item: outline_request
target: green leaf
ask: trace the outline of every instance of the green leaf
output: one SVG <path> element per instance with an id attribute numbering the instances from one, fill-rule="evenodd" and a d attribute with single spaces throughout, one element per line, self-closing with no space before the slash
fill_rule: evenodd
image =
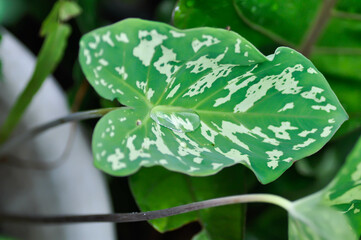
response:
<path id="1" fill-rule="evenodd" d="M 180 205 L 213 198 L 242 194 L 244 189 L 242 169 L 235 167 L 225 169 L 216 175 L 202 178 L 191 177 L 178 173 L 174 173 L 158 167 L 158 168 L 143 169 L 136 174 L 130 177 L 130 186 L 134 197 L 138 205 L 142 211 L 148 211 L 168 208 Z M 183 225 L 196 220 L 200 222 L 203 228 L 202 232 L 193 239 L 226 239 L 231 240 L 242 239 L 243 223 L 243 217 L 245 213 L 244 205 L 232 205 L 207 209 L 150 221 L 153 227 L 162 232 L 173 230 Z"/>
<path id="2" fill-rule="evenodd" d="M 61 1 L 61 6 L 59 9 L 59 20 L 64 22 L 69 20 L 81 14 L 81 9 L 77 3 L 69 1 Z"/>
<path id="3" fill-rule="evenodd" d="M 16 101 L 0 130 L 0 143 L 4 142 L 9 136 L 20 120 L 24 112 L 34 96 L 40 88 L 42 84 L 45 80 L 48 75 L 52 73 L 62 58 L 67 41 L 68 37 L 71 31 L 70 26 L 62 24 L 58 24 L 47 36 L 43 44 L 38 56 L 36 64 L 35 69 L 30 80 L 28 84 Z"/>
<path id="4" fill-rule="evenodd" d="M 175 26 L 183 29 L 187 28 L 202 27 L 217 27 L 226 29 L 228 26 L 233 31 L 237 32 L 244 36 L 256 46 L 260 47 L 267 46 L 274 46 L 274 43 L 269 39 L 260 33 L 249 28 L 249 26 L 241 20 L 235 8 L 232 0 L 179 0 L 174 10 L 174 14 L 173 21 Z"/>
<path id="5" fill-rule="evenodd" d="M 264 52 L 268 52 L 273 49 L 275 43 L 290 46 L 301 50 L 306 36 L 318 18 L 322 3 L 327 5 L 328 1 L 313 0 L 299 1 L 288 0 L 284 1 L 266 0 L 262 1 L 256 0 L 245 1 L 241 0 L 196 0 L 179 0 L 174 12 L 174 23 L 176 27 L 185 28 L 207 26 L 224 28 L 229 25 L 233 30 L 248 38 L 253 44 Z M 360 38 L 361 22 L 360 5 L 357 0 L 338 1 L 334 9 L 332 9 L 329 18 L 316 43 L 310 56 L 311 60 L 319 70 L 325 74 L 330 75 L 340 83 L 344 83 L 346 79 L 358 83 L 357 86 L 348 91 L 342 86 L 338 91 L 336 83 L 334 90 L 345 96 L 350 96 L 357 92 L 361 95 L 361 79 L 359 71 L 361 64 L 361 45 Z M 354 109 L 340 99 L 346 110 L 352 116 L 359 115 L 360 111 Z M 341 134 L 361 125 L 356 117 L 357 123 L 348 125 Z"/>
<path id="6" fill-rule="evenodd" d="M 332 206 L 344 213 L 347 216 L 358 235 L 361 236 L 361 137 L 355 147 L 347 159 L 346 162 L 335 178 L 330 184 L 330 185 L 323 190 L 323 203 L 327 205 Z"/>
<path id="7" fill-rule="evenodd" d="M 21 0 L 10 0 L 12 1 L 4 0 L 0 0 L 0 25 L 3 25 L 15 23 L 17 21 L 24 15 L 26 8 L 27 3 L 25 1 Z"/>
<path id="8" fill-rule="evenodd" d="M 77 16 L 81 13 L 81 9 L 76 2 L 64 1 L 60 0 L 54 4 L 54 6 L 49 14 L 43 22 L 41 28 L 40 32 L 41 36 L 44 36 L 52 32 L 59 24 L 67 21 Z"/>
<path id="9" fill-rule="evenodd" d="M 99 17 L 100 12 L 99 9 L 99 4 L 100 0 L 79 0 L 77 1 L 80 6 L 82 10 L 82 14 L 78 17 L 76 18 L 77 24 L 81 32 L 84 33 L 89 32 L 89 31 L 94 29 L 99 26 L 102 22 Z"/>
<path id="10" fill-rule="evenodd" d="M 289 212 L 290 218 L 289 234 L 291 239 L 358 239 L 361 235 L 361 155 L 361 137 L 354 149 L 348 157 L 345 164 L 331 183 L 324 189 L 315 194 L 303 199 L 294 202 Z"/>
<path id="11" fill-rule="evenodd" d="M 293 202 L 293 206 L 289 212 L 289 240 L 298 240 L 302 239 L 306 240 L 310 239 L 315 240 L 322 240 L 357 239 L 355 232 L 350 226 L 346 217 L 341 213 L 330 207 L 325 206 L 321 203 L 319 194 L 318 194 Z"/>
<path id="12" fill-rule="evenodd" d="M 208 236 L 206 231 L 204 230 L 201 231 L 201 232 L 192 238 L 192 240 L 210 240 L 210 238 Z"/>
<path id="13" fill-rule="evenodd" d="M 80 63 L 87 78 L 96 91 L 103 97 L 110 100 L 116 99 L 131 109 L 113 111 L 102 118 L 95 128 L 92 143 L 96 166 L 112 175 L 123 176 L 134 173 L 142 166 L 161 165 L 170 170 L 197 176 L 211 175 L 226 167 L 240 163 L 251 169 L 262 183 L 268 183 L 278 178 L 293 162 L 317 151 L 327 142 L 348 116 L 345 112 L 323 76 L 305 57 L 293 50 L 285 47 L 278 48 L 275 54 L 265 57 L 249 42 L 234 32 L 220 29 L 202 28 L 187 30 L 179 30 L 166 24 L 134 19 L 128 19 L 107 27 L 101 28 L 83 36 L 80 45 Z M 175 131 L 162 124 L 158 124 L 160 115 L 171 125 L 176 126 L 180 129 L 195 129 L 192 131 Z M 199 124 L 180 111 L 191 112 L 199 116 Z M 167 114 L 156 112 L 160 109 L 166 109 Z M 151 115 L 152 111 L 158 114 L 157 120 Z"/>

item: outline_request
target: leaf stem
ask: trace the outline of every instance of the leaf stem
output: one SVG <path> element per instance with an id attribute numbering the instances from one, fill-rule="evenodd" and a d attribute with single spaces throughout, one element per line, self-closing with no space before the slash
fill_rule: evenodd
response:
<path id="1" fill-rule="evenodd" d="M 333 7 L 334 7 L 337 1 L 338 0 L 324 0 L 322 5 L 317 15 L 315 20 L 311 26 L 310 27 L 303 40 L 299 50 L 304 56 L 309 57 L 313 49 L 313 47 L 316 42 L 321 34 L 329 19 L 331 15 Z"/>
<path id="2" fill-rule="evenodd" d="M 355 13 L 350 13 L 342 11 L 337 10 L 333 10 L 335 11 L 332 11 L 332 16 L 338 18 L 350 20 L 361 21 L 361 14 Z"/>
<path id="3" fill-rule="evenodd" d="M 313 53 L 317 54 L 330 55 L 361 55 L 361 48 L 343 47 L 325 47 L 316 46 L 314 49 Z"/>
<path id="4" fill-rule="evenodd" d="M 257 24 L 256 24 L 251 21 L 245 16 L 241 10 L 237 5 L 237 3 L 233 0 L 233 5 L 236 12 L 240 19 L 247 25 L 254 30 L 257 31 L 267 37 L 279 44 L 280 44 L 294 48 L 295 48 L 295 45 L 278 35 Z"/>
<path id="5" fill-rule="evenodd" d="M 278 205 L 288 211 L 291 210 L 292 203 L 288 200 L 276 195 L 268 194 L 247 194 L 243 195 L 240 195 L 224 197 L 201 201 L 179 206 L 161 210 L 142 212 L 129 213 L 107 214 L 83 215 L 46 216 L 30 216 L 10 214 L 0 214 L 0 222 L 30 223 L 47 224 L 65 224 L 74 223 L 97 222 L 114 222 L 119 223 L 144 221 L 177 215 L 207 208 L 220 206 L 241 203 L 251 203 L 260 202 Z"/>
<path id="6" fill-rule="evenodd" d="M 49 129 L 68 122 L 85 120 L 87 119 L 98 118 L 113 110 L 118 108 L 105 108 L 101 109 L 90 110 L 81 112 L 72 113 L 68 115 L 46 123 L 14 137 L 10 139 L 0 146 L 0 156 L 7 152 L 13 147 L 29 139 L 34 137 L 43 132 Z"/>

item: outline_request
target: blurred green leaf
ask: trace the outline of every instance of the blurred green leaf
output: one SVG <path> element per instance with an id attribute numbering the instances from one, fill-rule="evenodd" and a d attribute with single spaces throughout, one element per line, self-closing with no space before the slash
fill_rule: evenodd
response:
<path id="1" fill-rule="evenodd" d="M 29 82 L 25 89 L 17 99 L 0 130 L 0 144 L 6 140 L 21 118 L 24 112 L 34 96 L 40 88 L 42 84 L 48 75 L 53 72 L 59 62 L 62 58 L 64 51 L 66 47 L 68 36 L 70 35 L 71 29 L 68 25 L 63 24 L 53 25 L 53 31 L 49 32 L 39 53 L 36 64 L 35 69 Z"/>
<path id="2" fill-rule="evenodd" d="M 339 78 L 335 76 L 330 75 L 326 75 L 326 80 L 327 78 L 331 88 L 332 88 L 342 104 L 349 114 L 349 120 L 344 123 L 336 134 L 336 136 L 340 136 L 353 130 L 357 128 L 361 127 L 361 81 L 359 82 L 355 81 L 352 79 L 343 78 Z M 361 59 L 360 62 L 360 67 L 361 65 Z"/>
<path id="3" fill-rule="evenodd" d="M 23 0 L 0 0 L 0 25 L 4 25 L 13 23 L 20 19 L 23 15 L 26 9 L 27 2 Z"/>
<path id="4" fill-rule="evenodd" d="M 263 53 L 264 51 L 264 46 L 271 46 L 274 48 L 276 45 L 269 39 L 262 34 L 254 30 L 249 28 L 249 26 L 240 19 L 233 4 L 233 0 L 180 0 L 175 7 L 173 21 L 175 26 L 183 29 L 188 28 L 208 26 L 209 27 L 216 27 L 225 29 L 229 27 L 233 31 L 237 32 L 241 35 L 245 37 L 256 46 L 258 46 Z M 267 53 L 273 52 L 273 50 L 266 52 Z"/>
<path id="5" fill-rule="evenodd" d="M 205 177 L 190 177 L 182 174 L 171 172 L 165 169 L 157 167 L 148 169 L 143 169 L 136 174 L 130 177 L 130 186 L 134 197 L 138 205 L 142 211 L 148 211 L 167 208 L 198 201 L 224 196 L 242 194 L 244 190 L 242 169 L 238 165 L 224 170 L 213 176 Z M 225 239 L 230 240 L 243 239 L 243 229 L 245 209 L 244 205 L 239 204 L 207 209 L 150 221 L 151 224 L 160 232 L 170 231 L 190 222 L 197 220 L 202 224 L 203 231 L 193 239 L 199 240 L 204 239 Z"/>
<path id="6" fill-rule="evenodd" d="M 361 14 L 361 5 L 359 0 L 339 0 L 337 3 L 336 9 L 337 8 L 339 10 L 351 13 L 357 13 Z"/>
<path id="7" fill-rule="evenodd" d="M 76 17 L 81 14 L 81 9 L 77 3 L 68 1 L 60 1 L 62 2 L 58 2 L 61 4 L 59 10 L 59 20 L 63 22 L 70 20 L 72 18 Z"/>
<path id="8" fill-rule="evenodd" d="M 242 0 L 233 0 L 234 6 L 241 20 L 248 21 L 252 24 L 264 27 L 267 31 L 281 39 L 282 39 L 286 42 L 291 42 L 287 45 L 292 45 L 299 46 L 304 38 L 307 31 L 310 27 L 316 16 L 322 1 L 318 0 L 304 0 L 300 1 L 288 0 L 250 0 L 246 1 Z"/>
<path id="9" fill-rule="evenodd" d="M 167 23 L 171 23 L 172 21 L 172 15 L 174 7 L 176 3 L 176 0 L 162 0 L 158 6 L 156 10 L 156 18 L 159 22 L 160 21 Z"/>
<path id="10" fill-rule="evenodd" d="M 78 16 L 81 12 L 81 8 L 74 2 L 66 1 L 59 1 L 54 4 L 54 6 L 49 14 L 43 22 L 41 27 L 40 34 L 42 36 L 44 36 L 55 30 L 58 24 L 62 23 L 69 20 L 74 17 Z"/>
<path id="11" fill-rule="evenodd" d="M 211 238 L 207 235 L 207 231 L 206 230 L 202 230 L 202 231 L 193 237 L 192 240 L 210 240 L 213 238 Z"/>
<path id="12" fill-rule="evenodd" d="M 99 1 L 101 0 L 78 0 L 78 3 L 82 10 L 82 14 L 78 17 L 77 16 L 76 20 L 81 32 L 84 33 L 89 32 L 89 31 L 94 29 L 102 24 L 101 18 L 100 20 L 99 17 Z"/>
<path id="13" fill-rule="evenodd" d="M 53 8 L 43 23 L 40 31 L 41 35 L 46 37 L 38 56 L 36 66 L 31 78 L 26 87 L 16 101 L 0 130 L 0 143 L 4 142 L 9 136 L 20 120 L 24 112 L 48 75 L 52 73 L 62 58 L 67 44 L 67 40 L 71 32 L 71 26 L 62 23 L 70 18 L 76 16 L 80 13 L 80 9 L 76 3 L 67 1 L 62 1 L 60 0 L 54 4 Z"/>

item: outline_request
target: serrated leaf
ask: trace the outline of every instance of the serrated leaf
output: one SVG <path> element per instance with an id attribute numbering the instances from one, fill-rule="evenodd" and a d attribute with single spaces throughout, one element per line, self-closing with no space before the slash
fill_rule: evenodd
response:
<path id="1" fill-rule="evenodd" d="M 244 193 L 244 187 L 242 169 L 236 166 L 226 169 L 215 175 L 201 178 L 197 177 L 192 177 L 181 174 L 168 171 L 162 168 L 146 168 L 131 176 L 129 183 L 135 200 L 142 211 L 149 211 L 168 208 L 190 203 L 214 198 L 240 194 Z M 210 240 L 224 239 L 231 240 L 238 240 L 243 239 L 243 231 L 245 211 L 245 205 L 237 204 L 232 205 L 206 209 L 202 210 L 160 219 L 151 220 L 150 223 L 154 228 L 161 232 L 171 231 L 193 221 L 199 221 L 203 230 L 192 239 L 204 239 L 203 236 Z"/>
<path id="2" fill-rule="evenodd" d="M 84 36 L 80 44 L 80 63 L 90 83 L 101 96 L 110 100 L 116 99 L 131 109 L 113 111 L 102 118 L 95 128 L 93 138 L 93 150 L 96 166 L 112 175 L 123 176 L 134 173 L 142 166 L 161 165 L 170 170 L 184 173 L 194 176 L 201 176 L 213 174 L 225 167 L 240 163 L 251 169 L 262 183 L 268 183 L 279 177 L 293 162 L 317 151 L 327 142 L 348 116 L 345 112 L 323 76 L 307 59 L 292 49 L 281 47 L 271 56 L 264 56 L 249 42 L 234 32 L 220 29 L 202 28 L 187 30 L 180 30 L 165 24 L 135 19 L 128 19 L 113 25 L 96 30 Z M 152 109 L 161 106 L 166 106 L 168 112 L 182 108 L 199 115 L 199 127 L 190 132 L 174 131 L 155 122 L 150 115 Z M 188 127 L 190 120 L 186 117 L 177 117 L 172 120 L 174 125 Z"/>

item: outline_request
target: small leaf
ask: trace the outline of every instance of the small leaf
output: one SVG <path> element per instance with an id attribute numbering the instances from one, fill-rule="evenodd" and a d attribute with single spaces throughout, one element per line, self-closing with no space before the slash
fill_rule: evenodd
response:
<path id="1" fill-rule="evenodd" d="M 80 43 L 80 63 L 87 78 L 96 91 L 103 97 L 110 100 L 116 99 L 121 103 L 132 108 L 109 113 L 100 120 L 95 129 L 93 139 L 93 149 L 96 166 L 112 175 L 123 176 L 134 173 L 142 166 L 162 165 L 170 170 L 197 176 L 211 175 L 226 167 L 239 163 L 244 164 L 253 171 L 262 183 L 268 183 L 279 177 L 293 162 L 317 151 L 328 141 L 343 122 L 347 119 L 347 115 L 323 76 L 305 57 L 293 50 L 285 47 L 278 48 L 274 54 L 266 57 L 245 39 L 233 32 L 221 29 L 205 28 L 186 30 L 180 30 L 165 24 L 135 19 L 128 19 L 107 27 L 98 29 L 84 36 Z M 182 128 L 186 126 L 195 129 L 191 131 L 176 131 L 181 125 L 175 126 L 174 122 L 154 117 L 160 109 L 168 113 L 182 109 L 194 117 L 199 116 L 200 126 L 196 128 L 196 122 L 182 117 Z"/>
<path id="2" fill-rule="evenodd" d="M 22 0 L 10 0 L 12 1 L 4 0 L 0 0 L 0 25 L 10 25 L 15 23 L 23 16 L 26 11 L 27 6 L 27 2 L 26 2 Z"/>

